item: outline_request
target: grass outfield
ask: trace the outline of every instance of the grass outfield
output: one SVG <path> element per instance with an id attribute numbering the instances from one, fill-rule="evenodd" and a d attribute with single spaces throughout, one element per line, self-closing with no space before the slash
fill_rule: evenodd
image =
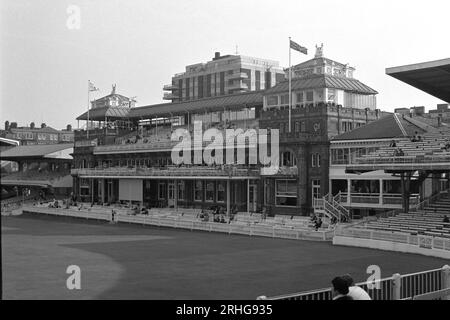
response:
<path id="1" fill-rule="evenodd" d="M 202 232 L 164 228 L 136 226 L 125 224 L 112 225 L 106 223 L 67 218 L 26 215 L 17 217 L 2 217 L 3 299 L 89 299 L 93 298 L 110 299 L 254 299 L 259 295 L 270 296 L 330 286 L 330 281 L 335 275 L 351 273 L 357 282 L 367 279 L 365 271 L 369 265 L 375 264 L 381 267 L 382 277 L 387 277 L 397 272 L 407 273 L 442 267 L 447 261 L 437 258 L 360 248 L 334 246 L 329 243 L 288 240 Z M 67 290 L 66 285 L 66 267 L 73 264 L 81 267 L 81 290 Z"/>

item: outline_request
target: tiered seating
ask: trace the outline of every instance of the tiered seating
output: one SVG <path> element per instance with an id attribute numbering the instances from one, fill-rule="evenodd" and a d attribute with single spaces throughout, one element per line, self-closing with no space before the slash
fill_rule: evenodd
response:
<path id="1" fill-rule="evenodd" d="M 441 157 L 446 158 L 450 158 L 450 149 L 448 150 L 443 149 L 448 141 L 450 134 L 447 130 L 441 130 L 443 131 L 426 133 L 421 136 L 421 141 L 416 142 L 412 142 L 410 138 L 406 138 L 395 139 L 396 143 L 396 147 L 384 146 L 372 153 L 364 155 L 356 160 L 359 162 L 364 162 L 367 160 L 383 158 L 387 158 L 392 159 L 393 156 L 400 158 L 405 161 L 418 159 L 416 158 L 421 157 L 425 160 L 431 158 L 435 159 Z M 395 156 L 395 149 L 400 148 L 404 154 L 403 156 Z"/>
<path id="2" fill-rule="evenodd" d="M 406 213 L 399 214 L 393 217 L 383 218 L 367 223 L 364 227 L 370 229 L 402 232 L 406 232 L 415 235 L 426 235 L 439 237 L 450 238 L 450 222 L 443 222 L 446 215 L 450 218 L 450 198 L 444 198 L 416 212 Z"/>

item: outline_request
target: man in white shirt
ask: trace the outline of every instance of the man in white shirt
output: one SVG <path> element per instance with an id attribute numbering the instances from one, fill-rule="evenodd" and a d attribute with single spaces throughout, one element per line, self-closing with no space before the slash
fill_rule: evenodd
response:
<path id="1" fill-rule="evenodd" d="M 342 276 L 342 277 L 347 283 L 349 287 L 349 291 L 348 295 L 352 297 L 354 301 L 355 300 L 371 300 L 371 298 L 367 292 L 359 286 L 355 286 L 354 283 L 353 278 L 348 274 L 347 274 Z"/>

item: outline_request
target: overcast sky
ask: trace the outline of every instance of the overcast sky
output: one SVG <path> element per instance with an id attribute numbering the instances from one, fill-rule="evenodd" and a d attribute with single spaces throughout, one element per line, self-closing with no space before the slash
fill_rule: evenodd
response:
<path id="1" fill-rule="evenodd" d="M 217 50 L 224 54 L 234 54 L 237 44 L 239 54 L 278 60 L 283 67 L 288 67 L 288 37 L 309 49 L 308 56 L 292 51 L 292 63 L 296 64 L 313 58 L 316 44 L 323 43 L 325 57 L 356 67 L 355 77 L 378 91 L 378 108 L 389 111 L 397 107 L 424 106 L 434 109 L 441 101 L 386 75 L 384 68 L 450 57 L 450 0 L 378 0 L 374 1 L 350 0 L 271 1 L 265 0 L 175 0 L 69 0 L 1 0 L 1 57 L 0 125 L 3 129 L 4 120 L 16 121 L 21 125 L 45 122 L 52 127 L 61 128 L 70 123 L 76 126 L 75 118 L 87 109 L 87 79 L 91 80 L 101 90 L 95 94 L 96 98 L 109 94 L 113 83 L 117 83 L 117 92 L 127 96 L 137 96 L 138 106 L 162 102 L 163 85 L 170 83 L 172 74 L 184 71 L 186 65 L 209 61 Z M 69 4 L 80 7 L 80 29 L 69 29 L 67 25 Z"/>

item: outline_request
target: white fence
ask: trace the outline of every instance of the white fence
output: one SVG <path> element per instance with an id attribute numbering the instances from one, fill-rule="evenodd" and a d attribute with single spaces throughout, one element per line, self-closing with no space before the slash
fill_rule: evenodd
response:
<path id="1" fill-rule="evenodd" d="M 412 245 L 428 249 L 434 249 L 450 251 L 450 239 L 421 235 L 413 235 L 408 233 L 396 232 L 382 231 L 358 228 L 343 228 L 339 229 L 336 229 L 335 234 L 337 236 L 341 236 L 355 238 L 361 238 L 366 239 L 388 241 Z"/>
<path id="2" fill-rule="evenodd" d="M 35 207 L 25 207 L 21 208 L 23 213 L 37 213 L 49 215 L 59 216 L 63 216 L 81 218 L 106 221 L 111 221 L 111 214 L 112 213 L 83 211 L 75 209 L 59 209 L 55 208 Z"/>
<path id="3" fill-rule="evenodd" d="M 230 223 L 204 222 L 179 216 L 170 217 L 153 215 L 141 215 L 137 216 L 122 214 L 114 214 L 114 222 L 147 225 L 194 230 L 232 234 L 238 234 L 252 236 L 259 236 L 277 238 L 305 240 L 311 240 L 330 241 L 334 235 L 334 231 L 329 230 L 317 231 L 307 229 L 291 228 L 279 226 L 261 225 L 249 223 L 244 224 L 236 223 Z M 60 209 L 30 206 L 23 208 L 23 212 L 34 213 L 40 213 L 49 215 L 64 216 L 107 221 L 112 221 L 112 214 L 103 212 L 96 210 L 87 211 L 86 209 L 81 210 L 73 209 Z"/>
<path id="4" fill-rule="evenodd" d="M 396 274 L 390 277 L 377 280 L 373 282 L 364 282 L 356 284 L 368 292 L 373 300 L 435 300 L 439 299 L 450 300 L 450 266 L 446 265 L 442 267 L 443 268 L 404 275 Z M 332 300 L 332 292 L 331 288 L 325 288 L 316 290 L 302 292 L 271 297 L 259 296 L 258 300 Z"/>

